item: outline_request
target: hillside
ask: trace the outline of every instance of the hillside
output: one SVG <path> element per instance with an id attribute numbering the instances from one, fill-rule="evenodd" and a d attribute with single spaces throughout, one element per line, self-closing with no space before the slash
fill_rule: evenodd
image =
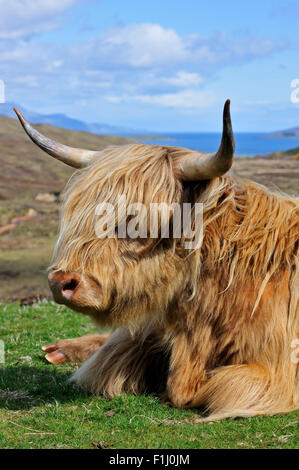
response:
<path id="1" fill-rule="evenodd" d="M 46 268 L 49 264 L 58 228 L 59 204 L 58 196 L 73 170 L 44 153 L 30 141 L 17 121 L 4 117 L 0 117 L 0 231 L 8 225 L 13 227 L 0 234 L 0 301 L 26 298 L 25 302 L 30 302 L 30 297 L 34 296 L 51 297 L 47 282 Z M 235 159 L 233 170 L 237 175 L 247 177 L 266 185 L 294 194 L 299 194 L 299 160 L 285 155 L 283 157 L 274 155 L 270 158 L 241 158 Z M 108 145 L 128 143 L 127 139 L 108 136 L 102 136 L 76 131 L 72 131 L 43 124 L 34 126 L 49 137 L 71 146 L 92 149 L 101 149 Z M 22 217 L 34 214 L 33 219 L 22 223 Z M 11 224 L 13 218 L 15 224 Z"/>
<path id="2" fill-rule="evenodd" d="M 299 147 L 296 147 L 283 152 L 279 152 L 275 154 L 277 155 L 288 156 L 291 156 L 297 159 L 298 157 L 299 159 Z"/>
<path id="3" fill-rule="evenodd" d="M 8 200 L 16 197 L 23 199 L 24 195 L 23 190 L 26 194 L 26 200 L 28 195 L 37 190 L 42 191 L 59 191 L 62 187 L 65 180 L 73 172 L 70 168 L 52 158 L 47 157 L 39 148 L 35 146 L 25 134 L 18 121 L 16 120 L 0 116 L 0 158 L 2 169 L 0 176 L 0 200 Z M 104 148 L 109 145 L 114 144 L 119 144 L 129 142 L 126 138 L 107 136 L 103 136 L 77 131 L 72 131 L 44 124 L 40 125 L 35 125 L 35 128 L 47 136 L 67 145 L 95 150 Z M 40 175 L 46 175 L 45 180 Z"/>
<path id="4" fill-rule="evenodd" d="M 284 138 L 282 137 L 291 138 L 289 137 L 299 138 L 299 127 L 296 127 L 292 128 L 274 132 L 268 135 L 268 137 L 273 138 Z"/>

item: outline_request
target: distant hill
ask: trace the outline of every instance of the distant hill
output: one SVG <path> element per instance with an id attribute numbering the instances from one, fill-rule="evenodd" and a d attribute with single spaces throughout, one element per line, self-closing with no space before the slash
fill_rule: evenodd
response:
<path id="1" fill-rule="evenodd" d="M 0 116 L 0 163 L 1 167 L 0 178 L 0 221 L 1 219 L 1 200 L 7 201 L 15 197 L 22 202 L 24 195 L 28 196 L 28 191 L 35 195 L 36 192 L 60 191 L 67 177 L 72 173 L 72 169 L 54 159 L 49 157 L 45 153 L 32 143 L 17 120 Z M 62 128 L 44 124 L 38 124 L 34 127 L 48 137 L 70 146 L 84 148 L 92 150 L 99 150 L 111 145 L 125 144 L 130 142 L 127 138 L 110 136 L 97 135 L 79 131 L 71 131 Z"/>
<path id="2" fill-rule="evenodd" d="M 273 138 L 291 138 L 289 137 L 299 138 L 299 127 L 295 127 L 286 130 L 274 132 L 268 135 L 268 137 Z"/>
<path id="3" fill-rule="evenodd" d="M 24 114 L 27 120 L 31 122 L 31 123 L 46 124 L 71 130 L 76 130 L 102 135 L 125 135 L 139 133 L 136 130 L 122 127 L 114 126 L 104 123 L 87 123 L 60 113 L 54 114 L 42 114 L 28 110 L 17 104 L 12 102 L 7 102 L 5 103 L 0 103 L 0 116 L 3 116 L 12 118 L 16 118 L 13 107 L 20 109 Z"/>
<path id="4" fill-rule="evenodd" d="M 269 157 L 271 158 L 276 157 L 274 158 L 281 157 L 286 157 L 284 158 L 290 157 L 294 159 L 299 159 L 299 147 L 297 147 L 285 151 L 275 152 L 271 154 L 266 155 L 265 158 Z"/>
<path id="5" fill-rule="evenodd" d="M 296 158 L 299 158 L 299 147 L 297 147 L 283 152 L 281 152 L 283 155 L 292 156 Z"/>

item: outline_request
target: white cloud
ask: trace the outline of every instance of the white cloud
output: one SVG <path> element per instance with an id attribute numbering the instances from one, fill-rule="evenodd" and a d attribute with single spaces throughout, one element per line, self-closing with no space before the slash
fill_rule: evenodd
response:
<path id="1" fill-rule="evenodd" d="M 212 106 L 217 99 L 211 89 L 213 81 L 209 80 L 210 86 L 207 90 L 207 81 L 223 68 L 266 56 L 282 48 L 282 43 L 266 39 L 253 38 L 249 36 L 232 37 L 220 32 L 207 37 L 198 34 L 181 35 L 173 29 L 165 28 L 158 24 L 145 23 L 111 28 L 91 40 L 58 46 L 54 43 L 47 42 L 29 41 L 29 36 L 57 26 L 64 12 L 82 0 L 12 0 L 4 6 L 4 0 L 0 0 L 0 8 L 4 12 L 0 18 L 0 61 L 1 79 L 5 79 L 8 99 L 19 101 L 33 99 L 35 103 L 43 102 L 62 103 L 97 99 L 116 104 L 124 102 L 144 103 L 167 108 L 199 108 Z"/>
<path id="2" fill-rule="evenodd" d="M 172 61 L 172 57 L 176 62 L 185 58 L 187 53 L 183 39 L 172 29 L 166 29 L 158 24 L 144 23 L 140 24 L 130 25 L 109 29 L 105 34 L 100 36 L 94 43 L 94 47 L 98 53 L 98 57 L 109 55 L 111 61 L 115 61 L 119 64 L 125 64 L 134 67 L 149 67 L 153 65 L 168 63 Z"/>
<path id="3" fill-rule="evenodd" d="M 52 30 L 59 26 L 60 15 L 70 8 L 77 4 L 80 0 L 7 0 L 0 0 L 0 39 L 18 39 L 38 34 Z"/>
<path id="4" fill-rule="evenodd" d="M 216 101 L 216 95 L 211 91 L 187 89 L 176 93 L 168 93 L 152 95 L 137 95 L 109 96 L 105 97 L 106 100 L 114 103 L 118 103 L 124 101 L 135 101 L 147 104 L 152 104 L 170 108 L 204 108 L 212 106 Z"/>
<path id="5" fill-rule="evenodd" d="M 163 68 L 188 66 L 193 68 L 198 67 L 207 72 L 215 70 L 228 64 L 244 62 L 271 54 L 271 53 L 284 47 L 284 43 L 262 38 L 255 38 L 250 36 L 230 37 L 221 31 L 210 36 L 204 36 L 196 34 L 182 36 L 172 29 L 167 29 L 158 24 L 145 23 L 110 28 L 104 33 L 84 44 L 77 44 L 73 49 L 73 57 L 80 54 L 81 60 L 88 64 L 92 60 L 93 67 L 100 66 L 115 68 L 115 67 L 141 69 Z"/>
<path id="6" fill-rule="evenodd" d="M 36 76 L 32 75 L 23 75 L 25 76 L 16 77 L 15 79 L 15 83 L 20 84 L 24 86 L 31 87 L 38 87 L 38 79 Z"/>
<path id="7" fill-rule="evenodd" d="M 105 100 L 112 103 L 119 103 L 125 100 L 126 99 L 120 96 L 105 96 Z"/>
<path id="8" fill-rule="evenodd" d="M 204 79 L 197 73 L 188 72 L 182 71 L 178 71 L 175 75 L 168 77 L 161 77 L 159 81 L 159 79 L 157 79 L 158 82 L 177 87 L 188 87 L 197 86 L 201 85 L 204 81 Z"/>

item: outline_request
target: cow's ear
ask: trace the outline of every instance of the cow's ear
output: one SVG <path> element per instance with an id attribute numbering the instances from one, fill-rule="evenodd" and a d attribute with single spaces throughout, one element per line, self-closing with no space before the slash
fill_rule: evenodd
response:
<path id="1" fill-rule="evenodd" d="M 176 173 L 181 180 L 185 181 L 196 181 L 209 180 L 213 178 L 218 177 L 226 173 L 232 166 L 235 147 L 235 142 L 232 127 L 230 112 L 230 100 L 227 100 L 224 106 L 223 117 L 223 129 L 221 143 L 217 152 L 212 154 L 192 151 L 184 154 L 178 155 L 175 159 Z"/>

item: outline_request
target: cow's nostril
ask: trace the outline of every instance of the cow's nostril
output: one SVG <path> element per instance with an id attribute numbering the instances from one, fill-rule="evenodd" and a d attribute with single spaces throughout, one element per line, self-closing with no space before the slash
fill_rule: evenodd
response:
<path id="1" fill-rule="evenodd" d="M 69 303 L 77 292 L 80 287 L 81 278 L 80 274 L 76 273 L 68 273 L 61 271 L 50 273 L 49 278 L 49 284 L 54 296 L 55 301 L 59 303 L 65 303 L 66 301 Z"/>
<path id="2" fill-rule="evenodd" d="M 79 283 L 76 279 L 71 279 L 71 280 L 64 284 L 62 288 L 62 290 L 63 292 L 70 291 L 72 292 L 75 291 Z"/>

